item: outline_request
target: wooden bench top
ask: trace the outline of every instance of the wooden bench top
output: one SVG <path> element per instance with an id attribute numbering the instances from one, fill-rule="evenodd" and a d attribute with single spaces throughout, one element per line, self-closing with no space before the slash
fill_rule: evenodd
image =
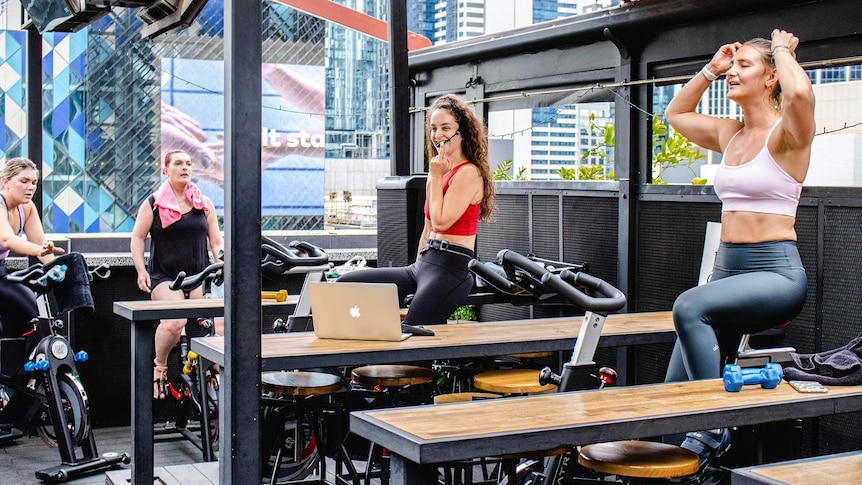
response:
<path id="1" fill-rule="evenodd" d="M 300 332 L 263 335 L 261 343 L 262 370 L 277 370 L 283 368 L 304 368 L 317 366 L 379 364 L 439 359 L 491 356 L 523 352 L 572 350 L 583 320 L 582 316 L 555 318 L 478 323 L 474 322 L 428 326 L 435 332 L 435 336 L 413 336 L 403 341 L 395 342 L 317 339 L 312 332 Z M 653 312 L 610 315 L 604 325 L 600 347 L 616 347 L 674 341 L 675 335 L 671 312 Z M 219 337 L 193 338 L 191 348 L 207 360 L 224 365 L 224 337 Z"/>
<path id="2" fill-rule="evenodd" d="M 459 459 L 536 451 L 540 449 L 655 436 L 728 426 L 743 426 L 788 419 L 813 417 L 862 410 L 862 386 L 831 386 L 827 394 L 800 394 L 784 382 L 774 389 L 764 389 L 759 386 L 747 386 L 740 392 L 726 392 L 720 379 L 686 382 L 610 388 L 602 390 L 560 393 L 459 403 L 423 408 L 420 413 L 414 408 L 353 412 L 350 418 L 350 430 L 415 463 L 438 463 Z"/>
<path id="3" fill-rule="evenodd" d="M 862 476 L 862 451 L 850 452 L 756 466 L 737 469 L 732 471 L 731 481 L 732 485 L 807 485 L 819 483 L 828 484 L 843 484 L 856 483 Z"/>
<path id="4" fill-rule="evenodd" d="M 156 320 L 166 318 L 224 317 L 224 298 L 205 298 L 203 299 L 169 300 L 148 300 L 120 301 L 114 302 L 113 309 L 114 313 L 132 322 L 148 320 Z M 289 295 L 286 301 L 281 302 L 271 299 L 265 299 L 261 301 L 261 306 L 288 306 L 297 304 L 299 297 L 295 295 Z"/>

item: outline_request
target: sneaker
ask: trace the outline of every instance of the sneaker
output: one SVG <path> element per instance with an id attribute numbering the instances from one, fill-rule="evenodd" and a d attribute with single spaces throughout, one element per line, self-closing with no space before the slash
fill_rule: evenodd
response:
<path id="1" fill-rule="evenodd" d="M 728 451 L 731 445 L 731 434 L 729 428 L 722 428 L 718 433 L 707 431 L 700 431 L 687 433 L 681 447 L 695 453 L 699 456 L 699 466 L 701 470 Z"/>

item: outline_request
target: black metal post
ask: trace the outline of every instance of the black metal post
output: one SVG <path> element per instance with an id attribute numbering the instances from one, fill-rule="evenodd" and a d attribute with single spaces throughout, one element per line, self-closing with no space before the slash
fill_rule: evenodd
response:
<path id="1" fill-rule="evenodd" d="M 26 109 L 27 131 L 27 157 L 36 163 L 38 171 L 43 174 L 42 129 L 42 113 L 43 109 L 42 100 L 43 91 L 42 86 L 42 37 L 36 30 L 27 30 L 26 35 Z M 42 184 L 39 184 L 33 197 L 33 201 L 41 218 L 43 193 Z"/>
<path id="2" fill-rule="evenodd" d="M 261 326 L 262 316 L 260 300 L 261 284 L 261 126 L 262 3 L 258 0 L 228 0 L 224 2 L 225 20 L 225 254 L 225 357 L 226 367 L 222 372 L 223 377 L 221 417 L 225 432 L 220 434 L 222 452 L 219 472 L 220 484 L 260 482 L 261 466 L 260 374 L 261 370 Z"/>
<path id="3" fill-rule="evenodd" d="M 390 150 L 392 175 L 411 175 L 410 158 L 410 128 L 409 113 L 410 93 L 408 63 L 407 32 L 407 8 L 405 0 L 391 0 L 389 4 L 388 36 L 389 44 L 390 106 Z"/>

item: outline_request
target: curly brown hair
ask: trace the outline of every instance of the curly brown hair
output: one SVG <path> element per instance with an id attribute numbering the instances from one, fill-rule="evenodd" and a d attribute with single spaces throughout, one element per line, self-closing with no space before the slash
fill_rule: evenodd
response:
<path id="1" fill-rule="evenodd" d="M 446 94 L 437 98 L 427 111 L 426 122 L 426 144 L 428 160 L 436 155 L 436 150 L 430 134 L 430 115 L 438 109 L 444 109 L 450 112 L 458 124 L 462 143 L 462 151 L 468 161 L 478 168 L 483 179 L 483 196 L 480 209 L 480 220 L 488 221 L 494 208 L 495 195 L 494 188 L 494 181 L 491 173 L 488 155 L 488 145 L 487 136 L 484 125 L 464 100 L 455 94 Z"/>

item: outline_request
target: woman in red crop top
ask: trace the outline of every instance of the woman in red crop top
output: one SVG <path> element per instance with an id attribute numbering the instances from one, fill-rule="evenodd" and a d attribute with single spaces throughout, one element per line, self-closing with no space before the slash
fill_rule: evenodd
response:
<path id="1" fill-rule="evenodd" d="M 466 264 L 473 258 L 478 222 L 489 218 L 493 207 L 494 185 L 488 160 L 487 136 L 482 122 L 462 99 L 450 93 L 437 98 L 428 111 L 426 145 L 430 161 L 426 190 L 425 221 L 416 261 L 407 267 L 373 269 L 351 272 L 339 278 L 338 282 L 394 282 L 398 287 L 400 302 L 409 294 L 414 294 L 405 322 L 411 325 L 444 323 L 453 312 L 465 302 L 474 283 Z"/>
<path id="2" fill-rule="evenodd" d="M 721 240 L 710 282 L 683 292 L 674 303 L 673 316 L 678 338 L 671 357 L 666 377 L 667 382 L 720 377 L 723 357 L 735 350 L 742 334 L 762 331 L 792 320 L 802 309 L 807 293 L 807 280 L 796 245 L 795 218 L 802 183 L 807 173 L 814 130 L 814 95 L 808 75 L 796 61 L 795 54 L 799 39 L 789 32 L 775 29 L 770 40 L 760 38 L 723 45 L 704 68 L 673 98 L 665 113 L 668 123 L 695 144 L 724 154 L 714 182 L 716 193 L 722 201 Z M 694 111 L 712 80 L 726 74 L 727 97 L 742 108 L 744 121 L 712 117 Z M 702 468 L 723 454 L 730 446 L 731 436 L 727 429 L 689 432 L 681 446 L 699 454 Z"/>

